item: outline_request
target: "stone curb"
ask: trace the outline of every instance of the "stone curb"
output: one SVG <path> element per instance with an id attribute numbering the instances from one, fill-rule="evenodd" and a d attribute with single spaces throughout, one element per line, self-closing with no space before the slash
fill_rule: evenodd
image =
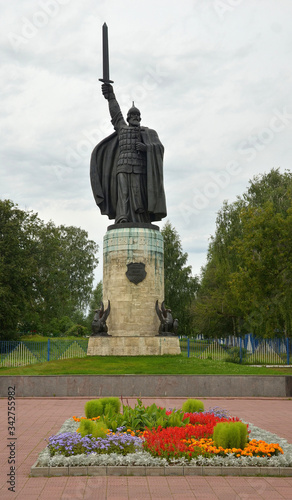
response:
<path id="1" fill-rule="evenodd" d="M 164 467 L 158 466 L 71 466 L 53 467 L 37 467 L 37 460 L 31 468 L 31 477 L 47 477 L 70 476 L 188 476 L 192 475 L 201 476 L 273 476 L 292 477 L 292 467 L 269 467 L 251 466 L 243 467 L 221 466 L 168 466 Z"/>
<path id="2" fill-rule="evenodd" d="M 124 397 L 143 398 L 160 398 L 162 394 L 168 398 L 179 397 L 184 398 L 199 397 L 216 398 L 221 397 L 225 398 L 230 397 L 253 397 L 257 398 L 264 397 L 272 398 L 276 397 L 287 398 L 292 397 L 292 375 L 237 375 L 233 376 L 227 375 L 143 375 L 139 374 L 133 375 L 73 375 L 25 376 L 3 375 L 0 379 L 0 397 L 7 397 L 7 386 L 17 385 L 17 397 L 68 397 L 85 396 L 89 398 L 108 396 Z M 172 337 L 164 337 L 169 339 Z"/>

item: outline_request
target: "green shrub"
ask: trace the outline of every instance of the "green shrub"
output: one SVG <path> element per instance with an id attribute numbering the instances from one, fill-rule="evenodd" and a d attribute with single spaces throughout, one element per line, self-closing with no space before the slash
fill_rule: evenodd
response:
<path id="1" fill-rule="evenodd" d="M 80 422 L 79 429 L 78 431 L 81 435 L 83 437 L 91 433 L 94 438 L 99 437 L 103 438 L 106 436 L 107 432 L 107 427 L 104 422 L 96 422 L 91 420 L 83 419 Z"/>
<path id="2" fill-rule="evenodd" d="M 108 429 L 104 422 L 100 422 L 96 421 L 94 424 L 93 431 L 93 437 L 97 438 L 98 437 L 104 438 L 105 437 L 107 433 L 107 429 Z"/>
<path id="3" fill-rule="evenodd" d="M 98 424 L 103 425 L 107 429 L 111 429 L 114 433 L 120 427 L 130 428 L 133 430 L 143 430 L 146 428 L 152 429 L 153 427 L 157 428 L 158 426 L 165 427 L 173 426 L 177 427 L 186 425 L 189 421 L 189 418 L 183 420 L 184 414 L 184 410 L 174 410 L 170 415 L 166 415 L 166 408 L 159 408 L 154 402 L 150 407 L 145 407 L 139 398 L 134 408 L 123 405 L 123 413 L 119 413 L 120 406 L 120 402 L 119 398 L 99 398 L 101 399 L 88 401 L 85 406 L 85 412 L 87 419 L 100 416 Z M 94 435 L 95 427 L 90 427 L 90 433 Z"/>
<path id="4" fill-rule="evenodd" d="M 204 405 L 202 401 L 195 399 L 189 399 L 185 401 L 182 406 L 182 410 L 186 413 L 203 412 L 204 410 Z"/>
<path id="5" fill-rule="evenodd" d="M 95 422 L 90 420 L 84 419 L 83 418 L 80 422 L 79 428 L 78 431 L 81 435 L 83 437 L 89 434 L 93 434 Z"/>
<path id="6" fill-rule="evenodd" d="M 109 410 L 106 414 L 102 416 L 100 421 L 99 422 L 104 424 L 107 429 L 111 429 L 115 433 L 119 427 L 124 427 L 128 428 L 127 421 L 124 416 L 123 414 L 115 412 L 112 406 L 108 405 L 109 406 Z"/>
<path id="7" fill-rule="evenodd" d="M 83 336 L 85 337 L 89 332 L 87 328 L 82 325 L 78 324 L 74 324 L 65 332 L 65 336 L 74 336 L 79 337 Z"/>
<path id="8" fill-rule="evenodd" d="M 215 446 L 219 447 L 228 448 L 235 448 L 244 449 L 245 446 L 248 440 L 248 434 L 247 425 L 241 422 L 221 422 L 216 424 L 214 428 L 213 434 L 213 438 Z"/>
<path id="9" fill-rule="evenodd" d="M 101 417 L 101 420 L 105 422 L 106 426 L 115 432 L 118 427 L 130 428 L 135 431 L 139 430 L 143 430 L 146 428 L 152 429 L 153 427 L 157 428 L 159 426 L 163 427 L 176 426 L 176 427 L 183 426 L 189 423 L 189 418 L 183 420 L 184 414 L 183 410 L 174 410 L 170 415 L 166 415 L 166 410 L 163 408 L 157 407 L 155 403 L 148 407 L 145 407 L 142 403 L 142 401 L 138 399 L 138 403 L 133 408 L 123 405 L 123 413 L 115 413 L 113 407 L 109 407 L 109 411 Z"/>
<path id="10" fill-rule="evenodd" d="M 103 397 L 105 398 L 100 398 L 99 402 L 100 401 L 103 407 L 103 412 L 104 414 L 108 412 L 109 406 L 110 406 L 114 409 L 115 413 L 120 413 L 121 403 L 118 397 Z"/>
<path id="11" fill-rule="evenodd" d="M 233 347 L 228 350 L 228 355 L 225 359 L 226 362 L 238 363 L 242 363 L 246 362 L 247 356 L 247 349 L 242 348 L 241 351 L 241 358 L 240 355 L 240 348 L 238 347 Z"/>
<path id="12" fill-rule="evenodd" d="M 120 412 L 121 404 L 119 398 L 115 397 L 107 397 L 93 400 L 86 402 L 85 407 L 85 414 L 87 418 L 93 418 L 99 416 L 105 415 L 107 412 L 108 414 L 111 408 L 115 414 Z"/>
<path id="13" fill-rule="evenodd" d="M 85 410 L 85 416 L 88 418 L 92 418 L 103 415 L 104 409 L 103 405 L 100 399 L 97 399 L 89 401 L 86 402 L 84 410 Z"/>

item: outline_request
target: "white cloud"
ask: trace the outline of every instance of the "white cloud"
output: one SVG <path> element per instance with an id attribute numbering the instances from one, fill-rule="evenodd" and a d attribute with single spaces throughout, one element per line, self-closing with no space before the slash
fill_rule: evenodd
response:
<path id="1" fill-rule="evenodd" d="M 102 97 L 98 80 L 101 76 L 101 26 L 105 20 L 109 26 L 111 74 L 122 109 L 125 113 L 133 100 L 141 110 L 143 123 L 157 130 L 165 148 L 165 184 L 169 219 L 180 235 L 194 272 L 198 274 L 205 261 L 209 235 L 214 234 L 216 214 L 225 198 L 232 202 L 245 191 L 250 178 L 278 166 L 283 170 L 291 168 L 291 89 L 290 50 L 292 39 L 290 23 L 292 9 L 290 1 L 261 0 L 257 2 L 224 0 L 223 2 L 184 0 L 183 5 L 173 0 L 149 0 L 146 4 L 132 0 L 83 1 L 63 0 L 15 1 L 6 3 L 2 10 L 1 70 L 2 110 L 0 121 L 2 133 L 1 150 L 1 197 L 9 198 L 22 207 L 34 210 L 45 220 L 53 219 L 56 224 L 77 225 L 89 231 L 90 237 L 99 243 L 101 258 L 103 236 L 110 221 L 99 214 L 92 195 L 89 180 L 89 155 L 95 143 L 112 132 L 106 101 Z M 99 266 L 98 277 L 102 278 L 102 270 Z"/>

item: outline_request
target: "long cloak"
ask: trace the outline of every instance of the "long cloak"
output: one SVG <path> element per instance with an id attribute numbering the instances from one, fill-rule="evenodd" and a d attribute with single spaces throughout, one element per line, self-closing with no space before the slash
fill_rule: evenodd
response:
<path id="1" fill-rule="evenodd" d="M 96 203 L 99 207 L 102 214 L 107 216 L 111 219 L 115 219 L 116 215 L 117 193 L 117 164 L 119 156 L 119 149 L 118 134 L 115 132 L 98 144 L 94 149 L 91 156 L 90 175 L 93 193 Z M 167 215 L 164 189 L 163 184 L 163 157 L 164 149 L 155 131 L 146 127 L 141 127 L 141 136 L 142 140 L 147 147 L 147 188 L 148 210 L 151 221 L 159 221 Z"/>

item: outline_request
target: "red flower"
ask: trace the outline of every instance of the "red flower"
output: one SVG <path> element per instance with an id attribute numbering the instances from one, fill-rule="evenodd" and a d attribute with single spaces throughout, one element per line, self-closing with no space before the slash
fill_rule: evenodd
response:
<path id="1" fill-rule="evenodd" d="M 217 422 L 234 421 L 238 421 L 238 418 L 234 418 L 230 419 L 217 417 L 211 414 L 197 413 L 185 413 L 183 419 L 190 418 L 190 423 L 182 427 L 171 427 L 163 428 L 160 426 L 156 429 L 149 430 L 144 431 L 143 435 L 145 440 L 143 444 L 144 449 L 148 451 L 154 456 L 163 456 L 167 458 L 174 457 L 183 457 L 190 458 L 199 454 L 206 454 L 207 452 L 195 445 L 190 446 L 190 439 L 193 438 L 196 440 L 203 438 L 212 438 L 213 430 Z"/>

